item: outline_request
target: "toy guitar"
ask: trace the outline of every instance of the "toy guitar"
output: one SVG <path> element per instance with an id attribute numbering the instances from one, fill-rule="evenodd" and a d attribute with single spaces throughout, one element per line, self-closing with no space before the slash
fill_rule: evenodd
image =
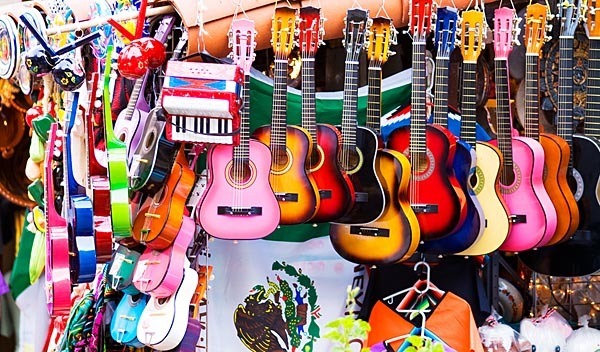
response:
<path id="1" fill-rule="evenodd" d="M 477 60 L 485 45 L 484 36 L 487 30 L 484 12 L 477 10 L 462 11 L 461 32 L 461 51 L 463 59 L 463 80 L 461 112 L 460 138 L 475 149 L 477 163 L 474 173 L 471 177 L 472 192 L 476 194 L 477 198 L 480 202 L 485 216 L 484 232 L 469 248 L 458 254 L 463 255 L 480 255 L 490 253 L 498 249 L 507 237 L 510 225 L 507 207 L 500 192 L 499 183 L 500 172 L 503 164 L 503 157 L 497 147 L 485 142 L 476 142 L 476 128 L 477 90 L 476 86 Z"/>
<path id="2" fill-rule="evenodd" d="M 465 204 L 466 200 L 463 192 L 459 187 L 452 168 L 456 147 L 456 138 L 446 129 L 440 126 L 426 124 L 426 85 L 425 44 L 430 28 L 432 3 L 428 0 L 412 1 L 412 16 L 410 20 L 410 31 L 413 37 L 413 71 L 410 126 L 394 130 L 389 136 L 387 143 L 388 148 L 401 152 L 408 156 L 411 163 L 412 173 L 409 192 L 411 204 L 418 217 L 422 240 L 427 241 L 443 238 L 462 225 L 466 217 Z"/>
<path id="3" fill-rule="evenodd" d="M 76 283 L 93 282 L 96 272 L 96 263 L 95 242 L 93 230 L 93 223 L 94 219 L 92 210 L 93 206 L 91 200 L 85 193 L 85 189 L 77 183 L 73 174 L 73 163 L 71 154 L 76 152 L 73 146 L 71 134 L 74 126 L 79 104 L 79 92 L 68 93 L 72 98 L 72 102 L 67 101 L 68 108 L 65 112 L 67 119 L 67 127 L 65 139 L 65 148 L 63 148 L 64 182 L 64 199 L 66 210 L 66 216 L 68 223 L 68 228 L 70 252 L 70 260 L 71 282 Z"/>
<path id="4" fill-rule="evenodd" d="M 336 220 L 337 223 L 349 224 L 368 223 L 380 217 L 385 207 L 385 199 L 383 188 L 375 170 L 375 158 L 376 152 L 380 147 L 380 140 L 374 131 L 357 125 L 358 81 L 358 60 L 365 44 L 365 38 L 368 33 L 370 22 L 368 18 L 368 11 L 361 9 L 349 9 L 345 21 L 345 39 L 344 44 L 346 49 L 344 91 L 342 123 L 338 128 L 341 132 L 342 138 L 342 148 L 338 155 L 338 161 L 344 171 L 349 175 L 354 191 L 354 204 L 342 217 Z"/>
<path id="5" fill-rule="evenodd" d="M 315 100 L 315 56 L 318 48 L 323 42 L 324 28 L 323 24 L 324 20 L 321 16 L 321 9 L 309 6 L 305 6 L 299 9 L 298 33 L 297 40 L 302 58 L 302 102 L 301 107 L 302 127 L 308 131 L 311 137 L 313 145 L 313 150 L 307 161 L 307 168 L 313 176 L 319 192 L 320 204 L 318 211 L 310 221 L 317 222 L 326 222 L 335 220 L 343 216 L 354 204 L 354 190 L 351 180 L 344 170 L 339 167 L 337 158 L 341 145 L 341 134 L 335 126 L 327 124 L 317 124 Z"/>
<path id="6" fill-rule="evenodd" d="M 332 223 L 330 227 L 330 238 L 335 249 L 343 257 L 353 262 L 374 265 L 395 263 L 411 256 L 417 248 L 420 238 L 419 228 L 417 218 L 408 201 L 408 188 L 410 172 L 410 165 L 407 158 L 402 153 L 392 150 L 382 149 L 376 151 L 375 166 L 377 177 L 381 181 L 385 197 L 385 206 L 382 215 L 372 222 L 361 224 L 348 224 Z M 395 40 L 396 33 L 390 18 L 378 17 L 373 20 L 371 28 L 368 52 L 369 64 L 369 88 L 367 118 L 367 129 L 378 135 L 380 130 L 381 80 L 381 65 L 386 62 L 390 54 L 389 47 Z"/>
<path id="7" fill-rule="evenodd" d="M 63 145 L 62 138 L 59 138 L 58 123 L 52 123 L 49 134 L 49 138 L 46 147 L 44 167 L 45 177 L 44 191 L 45 195 L 46 245 L 46 262 L 45 266 L 46 292 L 48 311 L 52 317 L 69 315 L 71 306 L 71 287 L 69 261 L 68 225 L 66 220 L 56 211 L 53 169 L 53 159 L 60 156 L 60 149 Z"/>
<path id="8" fill-rule="evenodd" d="M 453 170 L 462 191 L 466 196 L 466 210 L 467 214 L 464 223 L 442 239 L 426 242 L 421 246 L 420 250 L 427 253 L 446 254 L 461 252 L 467 249 L 482 235 L 485 226 L 483 210 L 479 201 L 470 186 L 469 179 L 475 169 L 477 160 L 476 151 L 465 141 L 457 140 L 453 166 Z M 450 56 L 455 45 L 458 17 L 457 8 L 438 7 L 435 21 L 435 41 L 437 48 L 435 63 L 435 91 L 433 115 L 433 123 L 448 129 L 448 84 Z"/>
<path id="9" fill-rule="evenodd" d="M 224 239 L 257 239 L 267 236 L 275 230 L 280 220 L 280 211 L 277 199 L 268 180 L 271 168 L 271 153 L 264 144 L 249 138 L 250 69 L 254 56 L 254 23 L 247 19 L 238 19 L 232 22 L 230 40 L 234 62 L 244 70 L 243 105 L 240 124 L 239 145 L 214 144 L 209 147 L 207 155 L 208 184 L 199 208 L 199 220 L 202 228 L 212 236 Z"/>
<path id="10" fill-rule="evenodd" d="M 556 212 L 543 186 L 543 170 L 544 154 L 541 145 L 534 140 L 524 137 L 513 137 L 508 82 L 508 75 L 507 58 L 512 49 L 512 45 L 514 37 L 514 9 L 506 8 L 495 9 L 494 36 L 496 97 L 497 101 L 497 144 L 504 157 L 504 165 L 500 180 L 500 187 L 510 213 L 510 218 L 512 225 L 507 238 L 499 249 L 506 251 L 524 251 L 544 244 L 551 239 L 556 227 Z"/>
<path id="11" fill-rule="evenodd" d="M 117 244 L 116 248 L 114 252 L 107 277 L 107 283 L 112 289 L 121 291 L 132 294 L 136 294 L 140 291 L 132 284 L 133 280 L 134 271 L 141 255 L 145 248 L 143 246 L 139 246 L 132 248 L 128 248 L 121 244 Z"/>
<path id="12" fill-rule="evenodd" d="M 148 296 L 143 294 L 126 294 L 122 297 L 113 314 L 110 324 L 110 333 L 112 338 L 118 343 L 126 346 L 135 347 L 141 347 L 145 346 L 137 339 L 137 327 L 139 323 L 141 315 L 147 304 Z"/>
<path id="13" fill-rule="evenodd" d="M 316 185 L 312 176 L 305 168 L 307 158 L 312 152 L 312 140 L 307 131 L 299 127 L 286 124 L 287 104 L 287 80 L 288 56 L 292 52 L 296 18 L 296 10 L 289 7 L 278 7 L 275 11 L 272 24 L 273 33 L 272 44 L 275 55 L 272 122 L 270 126 L 262 126 L 255 130 L 253 136 L 261 142 L 269 146 L 271 154 L 270 184 L 279 203 L 280 211 L 280 224 L 299 224 L 310 220 L 319 209 L 320 199 Z"/>

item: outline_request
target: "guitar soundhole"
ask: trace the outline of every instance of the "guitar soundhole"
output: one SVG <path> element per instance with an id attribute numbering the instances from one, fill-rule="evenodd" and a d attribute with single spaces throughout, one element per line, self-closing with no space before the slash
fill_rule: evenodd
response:
<path id="1" fill-rule="evenodd" d="M 126 134 L 125 133 L 121 133 L 118 135 L 118 139 L 123 142 L 125 142 L 126 138 Z"/>
<path id="2" fill-rule="evenodd" d="M 344 150 L 342 157 L 342 165 L 346 166 L 346 170 L 348 174 L 353 174 L 360 170 L 363 162 L 363 158 L 361 150 L 357 148 L 352 150 Z"/>
<path id="3" fill-rule="evenodd" d="M 145 141 L 145 148 L 147 149 L 151 149 L 155 142 L 155 135 L 154 131 L 151 131 L 146 137 L 144 143 Z"/>
<path id="4" fill-rule="evenodd" d="M 501 178 L 501 187 L 502 193 L 507 194 L 515 193 L 514 192 L 519 189 L 521 182 L 521 172 L 519 167 L 515 164 L 511 168 L 509 164 L 508 167 L 505 166 L 502 171 Z"/>
<path id="5" fill-rule="evenodd" d="M 272 173 L 277 174 L 282 174 L 286 172 L 290 169 L 292 162 L 292 156 L 285 147 L 271 147 L 275 149 L 272 152 Z"/>
<path id="6" fill-rule="evenodd" d="M 315 149 L 314 147 L 310 157 L 310 158 L 307 159 L 308 163 L 307 167 L 310 171 L 314 171 L 320 169 L 323 164 L 324 160 L 324 154 L 323 149 L 318 144 Z"/>
<path id="7" fill-rule="evenodd" d="M 248 182 L 252 175 L 248 160 L 243 162 L 235 163 L 233 167 L 230 170 L 230 177 L 234 182 L 242 184 Z"/>

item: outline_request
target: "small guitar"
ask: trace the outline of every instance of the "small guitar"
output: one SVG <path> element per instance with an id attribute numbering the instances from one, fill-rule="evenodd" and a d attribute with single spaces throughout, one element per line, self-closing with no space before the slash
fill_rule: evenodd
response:
<path id="1" fill-rule="evenodd" d="M 183 280 L 177 290 L 172 296 L 161 298 L 152 296 L 140 317 L 140 321 L 137 327 L 137 336 L 140 342 L 147 346 L 157 350 L 169 350 L 174 348 L 181 343 L 185 335 L 188 322 L 189 306 L 196 289 L 198 282 L 198 273 L 193 269 L 189 267 L 189 261 L 186 262 Z"/>
<path id="2" fill-rule="evenodd" d="M 341 134 L 335 126 L 327 124 L 317 124 L 315 100 L 315 56 L 318 48 L 323 42 L 324 29 L 323 24 L 324 20 L 321 16 L 321 9 L 309 6 L 300 8 L 298 22 L 299 29 L 297 39 L 302 59 L 302 94 L 301 115 L 302 127 L 308 131 L 312 139 L 313 147 L 312 153 L 307 160 L 307 168 L 315 180 L 320 195 L 320 205 L 318 211 L 311 220 L 315 222 L 326 222 L 335 220 L 343 216 L 354 204 L 354 190 L 351 180 L 344 170 L 339 167 L 337 156 L 341 147 Z"/>
<path id="3" fill-rule="evenodd" d="M 536 141 L 526 137 L 513 137 L 512 119 L 511 114 L 507 59 L 513 45 L 515 13 L 513 9 L 503 7 L 495 10 L 494 35 L 495 67 L 495 77 L 497 108 L 497 144 L 504 157 L 504 166 L 501 174 L 500 183 L 501 190 L 510 213 L 510 220 L 512 225 L 507 238 L 500 248 L 505 251 L 524 251 L 544 244 L 551 239 L 556 227 L 556 212 L 543 186 L 543 168 L 544 154 L 541 145 Z"/>
<path id="4" fill-rule="evenodd" d="M 94 281 L 96 273 L 96 261 L 95 242 L 93 230 L 93 205 L 90 199 L 85 193 L 84 187 L 78 184 L 73 174 L 73 167 L 72 154 L 77 152 L 72 142 L 72 133 L 78 109 L 79 101 L 79 92 L 67 93 L 71 97 L 72 102 L 67 101 L 68 108 L 65 112 L 67 119 L 67 126 L 65 140 L 65 147 L 63 151 L 64 179 L 64 198 L 68 228 L 70 252 L 70 260 L 71 282 L 74 284 Z"/>
<path id="5" fill-rule="evenodd" d="M 254 55 L 254 22 L 247 19 L 236 19 L 231 26 L 230 42 L 234 63 L 244 70 L 243 103 L 240 122 L 239 145 L 214 144 L 209 147 L 207 155 L 207 165 L 209 184 L 204 194 L 199 210 L 200 225 L 206 232 L 215 237 L 225 239 L 257 239 L 267 236 L 275 230 L 280 220 L 280 211 L 277 199 L 269 182 L 269 175 L 271 168 L 271 155 L 269 149 L 263 144 L 249 138 L 250 71 Z"/>
<path id="6" fill-rule="evenodd" d="M 46 293 L 48 312 L 52 317 L 61 316 L 68 316 L 71 308 L 71 284 L 70 279 L 69 256 L 68 223 L 59 213 L 56 209 L 55 200 L 56 199 L 54 182 L 55 178 L 53 174 L 54 158 L 60 156 L 60 148 L 64 149 L 62 139 L 58 136 L 59 132 L 57 123 L 52 123 L 49 133 L 49 138 L 46 147 L 44 166 L 45 180 L 44 187 L 46 239 L 46 261 L 45 265 Z"/>
<path id="7" fill-rule="evenodd" d="M 464 223 L 442 239 L 425 242 L 420 249 L 423 253 L 448 254 L 461 252 L 469 248 L 482 235 L 485 226 L 483 210 L 480 203 L 470 186 L 469 180 L 476 166 L 477 158 L 475 149 L 465 141 L 459 140 L 456 143 L 456 148 L 453 165 L 453 170 L 462 191 L 466 196 L 466 210 L 467 214 Z M 433 123 L 448 129 L 448 84 L 450 56 L 455 46 L 458 17 L 457 8 L 438 7 L 435 22 L 435 41 L 437 49 L 435 64 L 435 90 L 433 115 Z"/>
<path id="8" fill-rule="evenodd" d="M 275 60 L 273 90 L 273 108 L 271 125 L 260 127 L 254 131 L 253 136 L 271 149 L 271 158 L 270 183 L 279 205 L 280 211 L 280 224 L 299 224 L 309 221 L 315 214 L 319 208 L 320 200 L 318 190 L 313 177 L 305 168 L 307 158 L 312 152 L 313 145 L 309 133 L 304 129 L 297 126 L 287 125 L 287 92 L 288 58 L 293 47 L 296 18 L 296 10 L 289 7 L 278 7 L 275 11 L 272 24 L 272 44 L 275 55 Z"/>
<path id="9" fill-rule="evenodd" d="M 372 222 L 381 216 L 385 208 L 385 197 L 382 183 L 377 176 L 375 158 L 377 151 L 382 145 L 380 138 L 373 130 L 357 125 L 358 83 L 358 75 L 359 59 L 365 45 L 368 32 L 371 22 L 368 18 L 368 11 L 362 9 L 354 8 L 347 11 L 345 22 L 345 36 L 344 45 L 346 49 L 342 123 L 338 128 L 341 132 L 342 138 L 342 148 L 338 155 L 338 161 L 343 171 L 349 175 L 354 191 L 354 203 L 342 217 L 335 221 L 341 224 L 358 224 Z"/>
<path id="10" fill-rule="evenodd" d="M 503 163 L 503 158 L 498 148 L 488 143 L 482 142 L 477 142 L 476 134 L 477 104 L 477 92 L 476 79 L 478 58 L 484 47 L 487 28 L 483 11 L 475 10 L 469 10 L 462 13 L 461 30 L 461 42 L 460 46 L 463 59 L 463 72 L 460 137 L 465 142 L 475 149 L 477 163 L 470 181 L 471 192 L 475 193 L 481 204 L 485 216 L 484 223 L 484 232 L 469 248 L 457 254 L 464 255 L 480 255 L 490 253 L 498 249 L 507 238 L 510 225 L 508 211 L 499 188 L 499 178 Z"/>
<path id="11" fill-rule="evenodd" d="M 409 192 L 411 205 L 416 213 L 419 221 L 422 240 L 427 241 L 443 238 L 451 233 L 463 224 L 466 217 L 466 211 L 464 207 L 466 202 L 465 195 L 459 187 L 452 168 L 456 145 L 456 138 L 447 130 L 440 126 L 426 124 L 426 54 L 425 50 L 426 40 L 430 30 L 432 4 L 430 0 L 419 0 L 412 3 L 410 23 L 410 31 L 413 37 L 413 64 L 411 108 L 410 126 L 397 129 L 391 132 L 387 142 L 388 148 L 399 151 L 410 157 L 412 173 Z"/>
<path id="12" fill-rule="evenodd" d="M 136 216 L 133 227 L 133 238 L 138 242 L 143 244 L 152 249 L 159 250 L 165 249 L 172 244 L 182 225 L 185 211 L 186 200 L 194 184 L 195 179 L 195 175 L 189 166 L 185 156 L 183 144 L 179 151 L 174 165 L 166 181 L 165 185 L 160 192 L 155 195 L 150 205 L 141 209 Z"/>
<path id="13" fill-rule="evenodd" d="M 108 172 L 110 187 L 111 222 L 114 239 L 118 241 L 131 238 L 131 226 L 127 166 L 127 147 L 124 142 L 117 138 L 113 129 L 111 106 L 110 81 L 111 64 L 113 47 L 109 45 L 107 49 L 103 88 L 103 106 L 105 137 L 106 145 L 108 156 Z"/>
<path id="14" fill-rule="evenodd" d="M 139 348 L 144 346 L 137 338 L 137 327 L 139 323 L 139 319 L 147 304 L 148 296 L 141 294 L 126 294 L 122 297 L 113 314 L 110 324 L 110 333 L 113 340 L 120 344 L 127 346 Z"/>
<path id="15" fill-rule="evenodd" d="M 407 158 L 402 153 L 392 150 L 382 149 L 376 151 L 375 164 L 378 179 L 381 181 L 385 197 L 385 206 L 382 215 L 374 221 L 363 224 L 346 224 L 332 223 L 330 227 L 330 238 L 335 249 L 341 256 L 353 262 L 373 265 L 390 264 L 400 261 L 411 256 L 417 248 L 420 238 L 418 220 L 408 201 L 408 190 L 410 171 L 410 165 Z M 389 46 L 396 41 L 396 32 L 390 18 L 378 17 L 373 19 L 369 37 L 369 47 L 367 51 L 369 60 L 368 80 L 369 86 L 367 117 L 367 128 L 371 130 L 378 135 L 380 131 L 381 79 L 381 65 L 387 61 L 390 54 Z"/>
<path id="16" fill-rule="evenodd" d="M 183 269 L 185 261 L 186 251 L 194 237 L 196 227 L 195 222 L 190 218 L 184 215 L 182 225 L 172 245 L 161 251 L 155 250 L 148 247 L 141 256 L 137 263 L 133 277 L 133 284 L 140 292 L 147 293 L 157 297 L 164 297 L 171 296 L 180 284 L 183 277 Z"/>
<path id="17" fill-rule="evenodd" d="M 145 247 L 139 246 L 133 248 L 129 248 L 118 243 L 114 252 L 107 277 L 108 286 L 115 290 L 121 291 L 132 294 L 140 293 L 133 284 L 132 286 L 134 271 L 138 261 Z"/>

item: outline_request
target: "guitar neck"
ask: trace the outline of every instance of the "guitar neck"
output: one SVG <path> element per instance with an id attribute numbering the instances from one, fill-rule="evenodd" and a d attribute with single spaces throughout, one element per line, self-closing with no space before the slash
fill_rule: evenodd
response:
<path id="1" fill-rule="evenodd" d="M 512 120 L 510 106 L 510 98 L 507 61 L 506 59 L 495 59 L 495 73 L 496 101 L 497 107 L 496 111 L 497 117 L 497 134 L 498 146 L 504 157 L 504 166 L 506 170 L 512 170 L 513 165 L 512 156 Z M 507 173 L 503 173 L 502 177 L 508 176 Z M 506 179 L 501 180 L 506 183 Z"/>
<path id="2" fill-rule="evenodd" d="M 347 59 L 345 63 L 345 76 L 343 100 L 342 127 L 342 144 L 344 148 L 348 150 L 354 150 L 356 143 L 357 113 L 358 93 L 358 71 L 359 61 L 350 61 Z"/>
<path id="3" fill-rule="evenodd" d="M 272 121 L 270 139 L 270 143 L 274 152 L 279 148 L 285 148 L 286 144 L 286 135 L 287 95 L 287 83 L 288 61 L 287 59 L 275 59 L 273 91 L 273 104 Z"/>
<path id="4" fill-rule="evenodd" d="M 525 132 L 525 136 L 533 139 L 539 142 L 539 60 L 539 54 L 528 54 L 526 56 L 525 94 L 525 119 L 524 123 Z"/>
<path id="5" fill-rule="evenodd" d="M 599 138 L 600 138 L 600 117 L 597 116 L 600 109 L 600 38 L 594 38 L 589 40 L 588 76 L 587 89 L 586 114 L 584 128 L 585 134 Z M 562 43 L 562 37 L 561 40 L 561 55 L 563 54 Z M 570 46 L 571 57 L 572 59 L 572 46 Z M 572 91 L 572 81 L 570 87 Z M 570 42 L 573 42 L 572 37 Z"/>
<path id="6" fill-rule="evenodd" d="M 433 119 L 434 123 L 447 128 L 448 122 L 448 85 L 449 59 L 448 57 L 444 57 L 438 56 L 435 61 L 436 68 L 435 69 L 435 91 L 434 100 Z"/>
<path id="7" fill-rule="evenodd" d="M 380 134 L 381 104 L 381 90 L 382 76 L 381 63 L 372 59 L 369 65 L 368 70 L 368 97 L 367 104 L 366 127 L 372 130 L 378 135 Z"/>
<path id="8" fill-rule="evenodd" d="M 571 156 L 569 159 L 569 168 L 573 167 L 573 150 L 572 146 L 573 124 L 573 113 L 574 109 L 573 102 L 573 50 L 574 38 L 561 36 L 559 40 L 559 55 L 560 53 L 559 68 L 558 109 L 556 117 L 557 134 L 565 140 L 571 148 Z M 593 85 L 594 79 L 590 76 L 594 76 L 593 60 L 589 60 L 588 91 L 586 112 L 588 108 L 594 109 L 592 100 L 597 99 L 593 97 L 590 90 Z M 588 124 L 587 117 L 585 125 L 586 133 L 599 133 L 598 129 L 594 129 L 593 124 Z M 593 54 L 592 43 L 590 40 L 590 58 Z M 600 100 L 595 107 L 600 109 Z M 600 92 L 600 85 L 597 85 L 598 89 Z M 596 68 L 600 70 L 600 65 Z M 597 50 L 596 54 L 600 54 Z M 596 82 L 600 82 L 597 78 Z"/>
<path id="9" fill-rule="evenodd" d="M 244 81 L 242 89 L 242 96 L 243 102 L 242 107 L 240 111 L 240 141 L 238 145 L 234 146 L 233 151 L 233 156 L 235 160 L 245 161 L 249 160 L 249 140 L 250 130 L 249 126 L 250 112 L 250 75 L 246 74 L 244 77 Z"/>
<path id="10" fill-rule="evenodd" d="M 108 46 L 110 47 L 107 49 L 103 87 L 103 108 L 105 136 L 107 148 L 116 143 L 119 142 L 114 133 L 112 116 L 111 103 L 110 88 L 112 56 L 112 46 Z"/>
<path id="11" fill-rule="evenodd" d="M 125 114 L 125 120 L 131 120 L 134 112 L 138 104 L 140 104 L 139 99 L 142 89 L 142 88 L 146 86 L 146 82 L 150 73 L 148 71 L 143 77 L 136 80 L 129 99 Z"/>
<path id="12" fill-rule="evenodd" d="M 68 119 L 66 122 L 67 127 L 67 132 L 65 136 L 65 147 L 63 153 L 63 162 L 65 166 L 64 170 L 65 180 L 65 195 L 64 200 L 69 199 L 69 195 L 74 195 L 81 194 L 83 191 L 82 187 L 76 181 L 73 173 L 72 152 L 73 148 L 72 141 L 72 129 L 74 125 L 77 113 L 77 109 L 79 100 L 79 92 L 75 92 L 67 94 L 70 98 L 67 103 L 68 110 L 65 111 L 65 115 Z"/>
<path id="13" fill-rule="evenodd" d="M 303 54 L 301 71 L 302 77 L 302 86 L 301 91 L 302 95 L 301 114 L 301 121 L 302 127 L 306 129 L 310 134 L 314 144 L 316 144 L 316 106 L 315 69 L 315 59 L 311 56 L 304 56 Z"/>
<path id="14" fill-rule="evenodd" d="M 461 110 L 462 113 L 460 131 L 460 138 L 474 148 L 476 145 L 476 107 L 477 109 L 476 100 L 476 78 L 477 62 L 464 62 L 463 65 L 462 97 Z"/>
<path id="15" fill-rule="evenodd" d="M 409 149 L 412 163 L 416 164 L 426 156 L 426 136 L 425 132 L 426 120 L 426 64 L 425 60 L 426 54 L 426 42 L 414 41 L 412 45 L 413 49 L 412 58 L 412 81 L 411 104 L 410 131 L 410 144 Z M 413 170 L 418 170 L 419 166 L 414 164 Z"/>

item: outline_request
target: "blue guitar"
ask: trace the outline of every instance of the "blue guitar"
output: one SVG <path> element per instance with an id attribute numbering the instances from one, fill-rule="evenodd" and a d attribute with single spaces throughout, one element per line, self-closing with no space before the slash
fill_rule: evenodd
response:
<path id="1" fill-rule="evenodd" d="M 132 295 L 130 294 L 124 294 L 115 311 L 113 314 L 110 325 L 110 333 L 112 338 L 118 343 L 132 347 L 141 347 L 145 346 L 137 339 L 137 328 L 139 321 L 139 319 L 146 306 L 148 300 L 148 296 L 141 294 Z"/>

